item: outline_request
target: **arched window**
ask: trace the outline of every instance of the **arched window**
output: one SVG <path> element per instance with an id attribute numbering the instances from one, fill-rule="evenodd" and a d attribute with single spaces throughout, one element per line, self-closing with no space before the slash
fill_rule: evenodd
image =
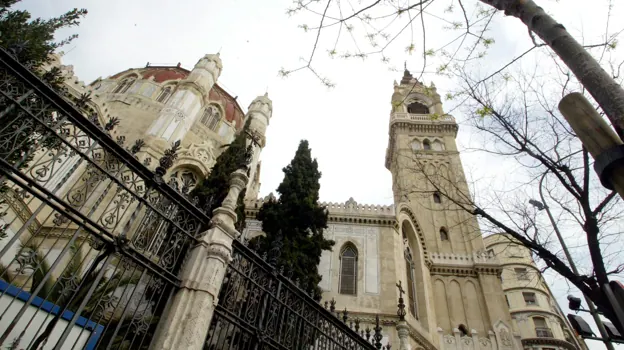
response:
<path id="1" fill-rule="evenodd" d="M 113 93 L 124 93 L 133 85 L 136 80 L 136 77 L 130 77 L 122 80 L 118 85 L 113 91 Z"/>
<path id="2" fill-rule="evenodd" d="M 437 204 L 441 203 L 441 197 L 439 193 L 434 191 L 433 196 L 434 203 L 438 203 Z"/>
<path id="3" fill-rule="evenodd" d="M 206 107 L 206 108 L 201 118 L 200 122 L 207 127 L 214 131 L 215 131 L 218 125 L 221 118 L 221 114 L 218 108 L 214 105 L 210 105 Z"/>
<path id="4" fill-rule="evenodd" d="M 431 144 L 431 142 L 427 139 L 426 138 L 423 142 L 423 146 L 424 150 L 430 150 L 432 149 Z"/>
<path id="5" fill-rule="evenodd" d="M 409 104 L 407 108 L 408 109 L 408 113 L 417 114 L 429 114 L 429 108 L 423 104 L 419 102 L 414 102 L 410 104 Z"/>
<path id="6" fill-rule="evenodd" d="M 162 89 L 158 97 L 157 98 L 157 102 L 166 103 L 171 94 L 172 89 L 170 88 L 172 87 L 167 87 L 163 89 Z"/>
<path id="7" fill-rule="evenodd" d="M 339 294 L 357 295 L 357 250 L 353 245 L 349 244 L 342 249 L 340 256 L 340 267 L 339 290 Z"/>
<path id="8" fill-rule="evenodd" d="M 440 239 L 443 241 L 448 241 L 449 238 L 447 229 L 445 227 L 441 227 L 439 233 L 440 231 Z"/>
<path id="9" fill-rule="evenodd" d="M 415 266 L 411 250 L 409 246 L 410 245 L 406 245 L 404 253 L 405 263 L 406 261 L 407 287 L 408 287 L 407 294 L 407 302 L 408 308 L 412 316 L 418 319 L 418 313 L 415 283 L 416 280 L 415 275 Z"/>
<path id="10" fill-rule="evenodd" d="M 443 151 L 445 147 L 441 140 L 435 140 L 432 145 L 432 149 L 438 151 Z"/>
<path id="11" fill-rule="evenodd" d="M 419 140 L 416 139 L 412 141 L 411 146 L 413 151 L 417 151 L 421 149 L 421 144 Z"/>

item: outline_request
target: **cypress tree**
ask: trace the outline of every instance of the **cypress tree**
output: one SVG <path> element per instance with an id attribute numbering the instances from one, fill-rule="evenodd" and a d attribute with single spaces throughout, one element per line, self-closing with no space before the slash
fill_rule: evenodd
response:
<path id="1" fill-rule="evenodd" d="M 249 129 L 251 118 L 248 119 L 244 127 L 230 144 L 225 146 L 227 148 L 218 156 L 214 165 L 209 175 L 198 184 L 191 193 L 191 197 L 196 196 L 198 199 L 198 206 L 204 209 L 207 215 L 211 216 L 214 209 L 219 208 L 226 197 L 230 187 L 229 183 L 231 174 L 238 169 L 245 169 L 249 175 L 249 166 L 253 153 L 253 142 L 247 145 L 249 137 Z M 239 197 L 236 209 L 237 217 L 236 229 L 241 233 L 245 226 L 244 199 L 246 190 L 244 188 Z"/>
<path id="2" fill-rule="evenodd" d="M 273 264 L 288 271 L 288 275 L 292 274 L 292 280 L 297 280 L 304 290 L 313 292 L 313 296 L 316 300 L 320 300 L 322 292 L 318 285 L 322 277 L 318 272 L 321 254 L 323 250 L 331 250 L 334 242 L 323 237 L 323 231 L 327 226 L 328 213 L 326 209 L 318 204 L 320 186 L 319 181 L 321 176 L 316 159 L 312 158 L 310 149 L 307 140 L 302 140 L 291 163 L 283 169 L 285 175 L 284 179 L 277 189 L 280 199 L 272 199 L 262 205 L 257 217 L 262 223 L 263 232 L 267 235 L 254 238 L 249 244 L 261 255 L 266 252 Z"/>

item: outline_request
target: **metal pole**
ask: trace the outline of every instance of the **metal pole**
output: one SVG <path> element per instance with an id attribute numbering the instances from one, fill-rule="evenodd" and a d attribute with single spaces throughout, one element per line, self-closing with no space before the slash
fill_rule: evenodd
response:
<path id="1" fill-rule="evenodd" d="M 562 236 L 557 224 L 552 215 L 543 195 L 542 186 L 543 181 L 546 176 L 546 172 L 540 180 L 539 187 L 539 191 L 541 202 L 543 203 L 549 219 L 558 239 L 570 266 L 574 274 L 579 275 L 578 271 Z M 600 332 L 603 342 L 608 350 L 614 350 L 614 346 L 610 339 L 605 327 L 597 311 L 595 306 L 589 297 L 583 293 L 583 296 L 587 304 L 591 314 Z"/>

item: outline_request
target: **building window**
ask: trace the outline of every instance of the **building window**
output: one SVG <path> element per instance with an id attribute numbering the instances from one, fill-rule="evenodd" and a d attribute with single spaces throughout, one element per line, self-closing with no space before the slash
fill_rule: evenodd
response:
<path id="1" fill-rule="evenodd" d="M 514 268 L 515 273 L 518 280 L 529 280 L 528 272 L 526 268 Z"/>
<path id="2" fill-rule="evenodd" d="M 357 295 L 357 250 L 350 244 L 343 249 L 340 255 L 340 268 L 339 291 L 340 294 Z"/>
<path id="3" fill-rule="evenodd" d="M 220 112 L 218 108 L 212 105 L 206 106 L 206 108 L 200 120 L 200 122 L 211 130 L 215 131 L 221 118 Z"/>
<path id="4" fill-rule="evenodd" d="M 523 297 L 525 301 L 526 305 L 537 305 L 537 302 L 535 293 L 529 292 L 523 292 Z"/>
<path id="5" fill-rule="evenodd" d="M 443 143 L 439 140 L 435 140 L 432 145 L 433 150 L 439 151 L 443 151 L 444 149 L 445 148 Z"/>
<path id="6" fill-rule="evenodd" d="M 415 266 L 412 253 L 410 247 L 406 245 L 404 253 L 404 256 L 406 264 L 407 284 L 408 288 L 407 293 L 407 302 L 409 310 L 412 316 L 418 319 L 418 313 L 416 293 L 415 284 Z"/>
<path id="7" fill-rule="evenodd" d="M 425 150 L 429 150 L 433 149 L 431 147 L 431 142 L 427 139 L 426 138 L 423 142 L 423 149 Z"/>
<path id="8" fill-rule="evenodd" d="M 487 257 L 491 257 L 490 258 L 495 256 L 495 251 L 492 249 L 488 249 L 487 252 Z"/>
<path id="9" fill-rule="evenodd" d="M 553 336 L 552 331 L 548 327 L 545 318 L 541 317 L 533 317 L 533 321 L 535 326 L 536 336 L 542 338 L 552 338 Z"/>
<path id="10" fill-rule="evenodd" d="M 408 113 L 415 114 L 429 114 L 429 111 L 428 107 L 423 104 L 419 102 L 414 102 L 410 104 L 409 104 L 407 108 L 408 109 Z"/>
<path id="11" fill-rule="evenodd" d="M 171 94 L 172 90 L 171 87 L 167 87 L 162 90 L 157 98 L 157 102 L 166 103 Z"/>
<path id="12" fill-rule="evenodd" d="M 417 151 L 421 149 L 421 144 L 419 140 L 413 140 L 411 144 L 412 149 L 413 151 Z"/>
<path id="13" fill-rule="evenodd" d="M 433 197 L 434 203 L 438 203 L 437 204 L 441 203 L 441 197 L 439 193 L 438 192 L 434 192 Z"/>
<path id="14" fill-rule="evenodd" d="M 124 79 L 123 79 L 113 91 L 113 93 L 124 93 L 133 85 L 136 80 L 136 77 L 132 77 Z"/>
<path id="15" fill-rule="evenodd" d="M 440 230 L 440 239 L 443 241 L 448 241 L 449 239 L 448 232 L 446 228 L 445 227 L 441 227 Z"/>

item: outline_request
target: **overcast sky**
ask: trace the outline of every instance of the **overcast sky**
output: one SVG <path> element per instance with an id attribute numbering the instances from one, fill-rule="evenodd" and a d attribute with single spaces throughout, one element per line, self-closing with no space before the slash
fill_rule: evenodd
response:
<path id="1" fill-rule="evenodd" d="M 64 49 L 63 63 L 74 65 L 74 72 L 86 83 L 130 68 L 145 66 L 146 62 L 175 65 L 179 62 L 189 70 L 203 54 L 220 52 L 224 67 L 219 83 L 238 99 L 245 110 L 252 99 L 268 90 L 274 109 L 267 135 L 267 145 L 262 154 L 261 195 L 274 191 L 283 178 L 282 168 L 290 162 L 300 139 L 307 139 L 322 171 L 321 201 L 345 202 L 351 196 L 359 203 L 392 205 L 391 176 L 384 164 L 393 81 L 401 78 L 403 61 L 415 74 L 421 70 L 421 39 L 417 36 L 414 40 L 417 48 L 412 56 L 403 50 L 411 39 L 403 37 L 397 40 L 397 45 L 388 49 L 387 54 L 397 71 L 392 71 L 376 57 L 352 60 L 330 59 L 325 51 L 336 38 L 329 33 L 322 35 L 314 66 L 318 72 L 337 85 L 332 89 L 325 88 L 309 71 L 303 70 L 286 78 L 278 76 L 278 70 L 296 68 L 301 64 L 300 57 L 309 57 L 315 34 L 297 27 L 303 24 L 315 25 L 316 16 L 301 15 L 289 17 L 284 13 L 291 4 L 291 0 L 200 0 L 135 0 L 131 1 L 23 0 L 20 6 L 29 9 L 34 16 L 49 17 L 75 7 L 87 8 L 89 13 L 79 27 L 62 32 L 60 36 L 78 33 L 80 37 Z M 593 0 L 590 7 L 582 0 L 540 1 L 540 4 L 580 40 L 588 43 L 597 42 L 604 33 L 608 3 L 602 0 Z M 484 60 L 484 71 L 499 67 L 530 44 L 526 29 L 518 20 L 497 14 L 489 34 L 497 41 Z M 467 173 L 479 178 L 487 175 L 504 179 L 502 170 L 484 155 L 471 153 L 461 156 Z M 427 47 L 435 47 L 450 37 L 443 29 L 444 23 L 428 17 Z M 453 80 L 426 73 L 423 78 L 427 84 L 433 80 L 442 96 L 453 87 Z M 460 123 L 459 146 L 464 148 L 471 140 L 471 129 L 462 125 L 463 115 L 454 113 Z M 624 7 L 618 3 L 612 9 L 612 32 L 616 32 L 624 15 Z M 552 287 L 559 300 L 565 304 L 566 283 L 558 283 Z M 601 344 L 589 341 L 592 349 L 602 348 Z M 353 0 L 354 8 L 367 1 Z M 365 34 L 356 31 L 354 35 L 361 39 Z M 451 0 L 439 0 L 441 7 Z M 425 70 L 434 71 L 436 66 L 431 65 Z M 344 47 L 354 46 L 344 41 Z"/>

